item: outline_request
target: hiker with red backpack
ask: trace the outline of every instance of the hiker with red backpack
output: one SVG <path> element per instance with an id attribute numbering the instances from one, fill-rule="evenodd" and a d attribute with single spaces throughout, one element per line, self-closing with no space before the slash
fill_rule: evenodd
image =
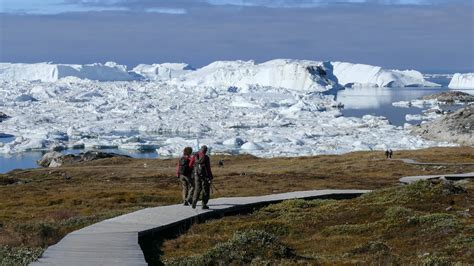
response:
<path id="1" fill-rule="evenodd" d="M 182 194 L 184 205 L 188 206 L 192 201 L 194 193 L 194 183 L 193 179 L 192 168 L 190 165 L 191 160 L 192 148 L 187 146 L 183 151 L 183 155 L 178 161 L 176 174 L 180 181 L 182 186 Z"/>
<path id="2" fill-rule="evenodd" d="M 194 192 L 192 204 L 192 209 L 196 208 L 196 205 L 202 191 L 202 209 L 210 209 L 207 205 L 210 197 L 210 189 L 213 178 L 210 163 L 210 159 L 208 155 L 206 155 L 208 149 L 207 146 L 203 145 L 198 153 L 194 155 L 191 159 L 189 166 L 193 169 L 194 186 Z"/>

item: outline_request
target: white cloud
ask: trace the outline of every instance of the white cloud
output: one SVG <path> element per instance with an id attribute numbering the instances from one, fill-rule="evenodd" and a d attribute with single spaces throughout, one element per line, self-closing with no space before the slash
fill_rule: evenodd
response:
<path id="1" fill-rule="evenodd" d="M 178 8 L 146 8 L 145 11 L 150 13 L 154 13 L 171 14 L 178 15 L 185 14 L 187 13 L 186 9 Z"/>

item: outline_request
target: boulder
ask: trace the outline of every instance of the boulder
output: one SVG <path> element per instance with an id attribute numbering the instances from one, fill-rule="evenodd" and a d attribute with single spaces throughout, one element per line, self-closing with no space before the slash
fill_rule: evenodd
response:
<path id="1" fill-rule="evenodd" d="M 82 162 L 94 161 L 94 160 L 117 157 L 130 158 L 130 156 L 122 155 L 113 153 L 109 153 L 96 151 L 88 151 L 83 153 L 77 154 L 68 154 L 64 155 L 60 153 L 54 151 L 45 154 L 41 159 L 37 161 L 37 164 L 43 167 L 59 167 L 66 164 L 69 165 Z"/>
<path id="2" fill-rule="evenodd" d="M 419 135 L 424 138 L 431 140 L 448 142 L 471 146 L 474 146 L 474 138 L 473 134 L 474 130 L 474 105 L 470 105 L 455 112 L 443 116 L 435 120 L 421 124 L 420 126 L 413 128 L 412 133 Z"/>

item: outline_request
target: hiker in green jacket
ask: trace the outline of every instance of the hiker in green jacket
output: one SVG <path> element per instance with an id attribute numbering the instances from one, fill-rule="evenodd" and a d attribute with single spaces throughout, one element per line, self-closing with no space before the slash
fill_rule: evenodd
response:
<path id="1" fill-rule="evenodd" d="M 192 207 L 195 208 L 198 200 L 202 191 L 202 209 L 209 209 L 207 204 L 209 200 L 210 196 L 210 191 L 211 183 L 213 179 L 213 175 L 211 169 L 210 163 L 210 159 L 208 155 L 206 155 L 208 149 L 205 145 L 201 147 L 199 152 L 192 157 L 189 165 L 193 170 L 193 175 L 195 187 L 193 199 L 192 203 Z"/>

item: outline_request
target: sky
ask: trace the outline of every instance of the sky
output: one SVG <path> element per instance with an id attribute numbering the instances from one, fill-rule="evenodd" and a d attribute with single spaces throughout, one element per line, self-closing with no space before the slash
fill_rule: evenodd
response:
<path id="1" fill-rule="evenodd" d="M 253 60 L 261 62 L 277 58 L 342 61 L 378 65 L 389 68 L 406 69 L 416 69 L 427 72 L 474 72 L 474 0 L 212 0 L 0 0 L 0 61 L 31 63 L 40 62 L 73 63 L 79 64 L 112 61 L 131 66 L 142 63 L 184 62 L 199 67 L 217 60 Z"/>

